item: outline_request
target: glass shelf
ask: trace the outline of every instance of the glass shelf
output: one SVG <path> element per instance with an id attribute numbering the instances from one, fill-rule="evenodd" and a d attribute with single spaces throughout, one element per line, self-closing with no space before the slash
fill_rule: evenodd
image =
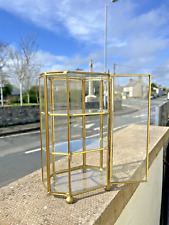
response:
<path id="1" fill-rule="evenodd" d="M 108 114 L 108 111 L 107 110 L 93 109 L 86 109 L 84 114 L 82 111 L 82 109 L 74 109 L 69 111 L 70 115 L 71 116 L 75 116 L 90 115 L 97 115 Z M 48 115 L 51 116 L 66 116 L 68 115 L 66 110 L 55 110 L 57 111 L 49 112 L 48 111 Z"/>
<path id="2" fill-rule="evenodd" d="M 101 139 L 93 139 L 90 138 L 86 139 L 86 151 L 90 151 L 96 150 L 94 151 L 105 150 L 107 147 L 107 142 L 103 140 L 103 148 L 100 148 L 100 145 Z M 55 143 L 55 147 L 53 155 L 54 154 L 65 155 L 68 155 L 68 142 L 63 142 L 59 143 Z M 82 154 L 83 150 L 83 141 L 81 138 L 80 140 L 76 140 L 70 141 L 70 150 L 72 154 L 74 153 L 81 152 Z M 49 146 L 50 152 L 52 155 L 52 145 Z"/>

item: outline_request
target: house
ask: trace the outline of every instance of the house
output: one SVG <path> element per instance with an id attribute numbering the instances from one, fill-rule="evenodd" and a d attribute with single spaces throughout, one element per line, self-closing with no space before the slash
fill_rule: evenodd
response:
<path id="1" fill-rule="evenodd" d="M 143 98 L 147 97 L 148 85 L 146 85 L 142 79 L 142 77 L 138 77 L 138 79 L 134 79 L 130 78 L 129 83 L 125 86 L 123 88 L 123 96 L 127 98 Z"/>
<path id="2" fill-rule="evenodd" d="M 14 89 L 11 94 L 13 96 L 20 96 L 20 90 L 18 89 Z M 24 92 L 26 91 L 22 91 L 22 94 L 26 93 Z"/>
<path id="3" fill-rule="evenodd" d="M 153 89 L 156 93 L 157 96 L 163 96 L 164 95 L 164 91 L 162 87 L 163 86 L 159 86 L 156 88 L 155 86 Z"/>

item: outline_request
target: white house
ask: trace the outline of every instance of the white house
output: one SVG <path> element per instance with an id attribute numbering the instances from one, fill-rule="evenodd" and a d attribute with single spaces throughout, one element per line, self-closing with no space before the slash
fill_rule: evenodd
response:
<path id="1" fill-rule="evenodd" d="M 148 86 L 143 82 L 142 77 L 138 77 L 138 78 L 139 79 L 135 80 L 131 78 L 130 77 L 129 83 L 125 86 L 123 88 L 123 96 L 127 97 L 138 98 L 143 98 L 147 97 L 147 94 Z"/>

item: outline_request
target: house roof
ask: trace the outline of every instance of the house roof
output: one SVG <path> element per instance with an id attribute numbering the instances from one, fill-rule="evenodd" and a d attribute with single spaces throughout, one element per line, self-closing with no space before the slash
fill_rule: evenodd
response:
<path id="1" fill-rule="evenodd" d="M 11 94 L 12 95 L 20 95 L 20 90 L 13 90 Z M 26 93 L 24 92 L 26 91 L 22 91 L 22 94 Z"/>
<path id="2" fill-rule="evenodd" d="M 139 82 L 141 81 L 137 80 L 130 79 L 129 83 L 124 87 L 133 87 Z"/>
<path id="3" fill-rule="evenodd" d="M 123 91 L 123 87 L 118 85 L 115 85 L 114 88 L 116 92 L 122 92 Z"/>

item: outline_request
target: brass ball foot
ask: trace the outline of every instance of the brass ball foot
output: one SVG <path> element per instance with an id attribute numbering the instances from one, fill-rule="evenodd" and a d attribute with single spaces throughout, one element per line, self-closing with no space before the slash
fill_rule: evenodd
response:
<path id="1" fill-rule="evenodd" d="M 66 199 L 66 202 L 69 204 L 73 204 L 74 200 L 72 196 L 68 196 Z"/>
<path id="2" fill-rule="evenodd" d="M 107 191 L 110 191 L 111 189 L 111 185 L 107 185 L 104 189 Z"/>

